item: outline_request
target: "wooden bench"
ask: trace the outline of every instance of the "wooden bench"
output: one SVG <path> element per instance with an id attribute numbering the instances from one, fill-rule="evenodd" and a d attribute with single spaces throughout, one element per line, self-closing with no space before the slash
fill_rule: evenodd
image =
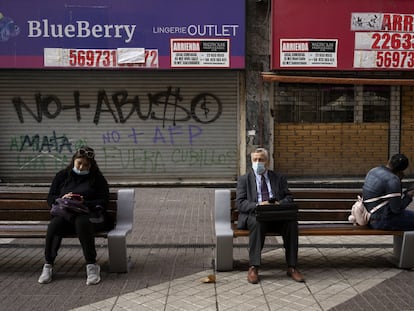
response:
<path id="1" fill-rule="evenodd" d="M 50 208 L 47 203 L 47 192 L 36 192 L 35 190 L 22 192 L 14 191 L 0 191 L 0 238 L 45 238 L 48 223 L 50 219 Z M 126 236 L 132 231 L 133 221 L 134 199 L 135 193 L 134 189 L 120 189 L 110 193 L 110 202 L 107 210 L 109 216 L 115 224 L 114 228 L 109 231 L 96 232 L 96 237 L 108 238 L 109 271 L 121 273 L 128 271 L 128 262 Z M 75 238 L 75 236 L 67 236 Z"/>
<path id="2" fill-rule="evenodd" d="M 361 190 L 359 189 L 343 189 L 305 188 L 303 189 L 291 189 L 295 200 L 298 206 L 299 235 L 304 236 L 318 236 L 361 235 L 365 236 L 370 235 L 392 235 L 394 238 L 394 254 L 396 261 L 396 265 L 400 268 L 414 268 L 414 232 L 377 230 L 364 226 L 355 226 L 347 220 L 350 214 L 351 208 Z M 236 190 L 232 189 L 215 189 L 215 222 L 216 244 L 215 262 L 217 271 L 225 271 L 232 270 L 233 266 L 233 239 L 239 237 L 245 237 L 249 235 L 249 231 L 237 229 L 238 212 L 236 208 Z M 278 235 L 275 233 L 270 233 L 267 235 Z"/>

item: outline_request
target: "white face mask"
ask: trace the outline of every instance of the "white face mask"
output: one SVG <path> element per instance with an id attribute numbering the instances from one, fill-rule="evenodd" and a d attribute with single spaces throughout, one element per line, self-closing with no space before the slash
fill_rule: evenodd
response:
<path id="1" fill-rule="evenodd" d="M 263 162 L 253 162 L 252 167 L 256 174 L 260 175 L 264 173 L 266 169 L 265 167 L 265 163 Z"/>
<path id="2" fill-rule="evenodd" d="M 85 175 L 89 174 L 89 170 L 82 170 L 82 171 L 78 169 L 75 167 L 73 167 L 73 172 L 79 175 Z"/>

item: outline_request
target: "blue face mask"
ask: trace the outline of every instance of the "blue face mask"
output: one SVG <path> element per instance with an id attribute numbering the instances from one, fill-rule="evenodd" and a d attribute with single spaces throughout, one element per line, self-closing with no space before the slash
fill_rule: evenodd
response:
<path id="1" fill-rule="evenodd" d="M 265 167 L 265 163 L 263 162 L 253 162 L 252 167 L 256 174 L 260 175 L 264 173 L 266 169 Z"/>
<path id="2" fill-rule="evenodd" d="M 89 170 L 84 170 L 82 171 L 74 167 L 73 168 L 73 172 L 77 174 L 78 175 L 85 175 L 89 174 Z"/>

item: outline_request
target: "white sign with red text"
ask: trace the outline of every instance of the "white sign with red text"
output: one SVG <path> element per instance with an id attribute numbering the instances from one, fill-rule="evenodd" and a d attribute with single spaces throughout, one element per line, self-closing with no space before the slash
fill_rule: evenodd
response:
<path id="1" fill-rule="evenodd" d="M 398 69 L 410 69 L 414 68 L 414 14 L 378 13 L 352 13 L 351 30 L 355 31 L 354 64 L 354 68 Z"/>
<path id="2" fill-rule="evenodd" d="M 81 67 L 86 68 L 122 68 L 129 67 L 152 68 L 158 68 L 158 50 L 140 48 L 116 49 L 73 49 L 51 48 L 44 48 L 44 67 L 70 67 L 77 68 Z"/>

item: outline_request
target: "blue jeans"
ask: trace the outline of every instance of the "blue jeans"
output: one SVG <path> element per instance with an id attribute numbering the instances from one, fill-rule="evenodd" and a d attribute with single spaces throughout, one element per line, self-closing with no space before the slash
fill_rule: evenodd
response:
<path id="1" fill-rule="evenodd" d="M 380 219 L 370 222 L 370 226 L 375 229 L 395 230 L 408 231 L 414 231 L 414 211 L 405 209 L 400 214 L 396 214 L 388 215 L 389 217 L 384 218 Z"/>

